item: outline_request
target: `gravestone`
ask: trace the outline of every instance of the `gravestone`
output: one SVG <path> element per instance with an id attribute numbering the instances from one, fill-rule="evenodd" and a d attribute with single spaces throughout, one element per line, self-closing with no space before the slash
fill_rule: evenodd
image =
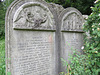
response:
<path id="1" fill-rule="evenodd" d="M 59 72 L 66 70 L 62 67 L 60 58 L 63 58 L 68 61 L 68 54 L 72 53 L 71 48 L 76 49 L 80 50 L 80 49 L 83 44 L 83 35 L 82 24 L 84 21 L 82 15 L 77 9 L 73 8 L 69 8 L 65 9 L 61 6 L 56 4 L 51 3 L 49 4 L 42 0 L 15 0 L 10 6 L 7 11 L 6 18 L 5 28 L 6 32 L 6 75 L 8 73 L 12 75 L 59 75 Z"/>
<path id="2" fill-rule="evenodd" d="M 61 22 L 60 23 L 61 27 L 60 31 L 61 31 L 60 35 L 61 33 L 61 44 L 60 57 L 67 61 L 68 62 L 71 62 L 69 61 L 68 61 L 69 55 L 73 53 L 73 51 L 77 50 L 78 51 L 82 51 L 81 48 L 83 45 L 83 34 L 82 25 L 84 22 L 83 16 L 82 15 L 77 9 L 70 7 L 66 9 L 60 14 L 59 19 Z M 61 63 L 61 72 L 64 71 L 66 71 L 66 65 L 64 68 L 62 64 Z"/>
<path id="3" fill-rule="evenodd" d="M 49 5 L 45 2 L 41 0 L 15 0 L 10 6 L 7 12 L 6 17 L 6 53 L 6 59 L 7 57 L 6 64 L 6 73 L 11 73 L 11 75 L 57 75 L 56 73 L 55 60 L 56 58 L 55 53 L 56 48 L 55 47 L 55 42 L 56 44 L 55 37 L 56 26 L 55 24 L 54 15 L 48 6 Z"/>

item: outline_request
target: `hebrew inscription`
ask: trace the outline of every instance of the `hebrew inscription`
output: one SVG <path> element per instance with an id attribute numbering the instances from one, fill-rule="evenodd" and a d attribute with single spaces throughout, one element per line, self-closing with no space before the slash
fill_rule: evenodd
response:
<path id="1" fill-rule="evenodd" d="M 34 3 L 30 2 L 32 3 L 27 3 L 23 5 L 16 11 L 13 21 L 13 28 L 16 29 L 49 29 L 47 30 L 52 29 L 52 30 L 56 28 L 55 27 L 54 25 L 55 25 L 53 16 L 49 9 L 48 9 L 42 5 L 38 3 Z"/>

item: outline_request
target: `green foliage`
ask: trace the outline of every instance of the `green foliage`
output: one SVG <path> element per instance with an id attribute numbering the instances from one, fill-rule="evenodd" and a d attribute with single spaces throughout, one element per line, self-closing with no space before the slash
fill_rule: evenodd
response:
<path id="1" fill-rule="evenodd" d="M 11 72 L 7 72 L 7 75 L 11 75 Z"/>
<path id="2" fill-rule="evenodd" d="M 66 72 L 61 72 L 60 75 L 98 75 L 99 70 L 95 69 L 94 70 L 92 63 L 93 65 L 95 61 L 96 62 L 95 60 L 91 60 L 91 57 L 87 54 L 81 54 L 80 52 L 76 51 L 74 51 L 72 56 L 71 54 L 69 59 L 70 61 L 70 63 L 69 63 L 62 58 L 61 59 L 64 65 L 65 67 L 66 65 Z M 77 52 L 78 52 L 78 53 L 77 54 Z"/>
<path id="3" fill-rule="evenodd" d="M 82 14 L 87 14 L 87 15 L 91 13 L 90 5 L 91 6 L 93 6 L 93 4 L 95 0 L 46 0 L 44 1 L 56 3 L 61 5 L 65 8 L 70 7 L 74 7 L 78 9 L 80 11 L 81 11 Z"/>
<path id="4" fill-rule="evenodd" d="M 4 2 L 0 2 L 0 39 L 4 38 L 5 34 L 5 17 L 6 11 L 8 7 L 11 3 L 11 2 L 15 0 L 5 0 Z"/>
<path id="5" fill-rule="evenodd" d="M 91 60 L 95 61 L 96 62 L 92 62 L 91 66 L 92 64 L 92 70 L 95 71 L 100 71 L 100 0 L 96 0 L 95 5 L 94 7 L 91 7 L 92 11 L 91 15 L 90 15 L 86 21 L 87 21 L 84 26 L 84 30 L 86 33 L 87 31 L 89 35 L 85 35 L 85 52 L 88 53 L 89 57 L 90 55 Z"/>
<path id="6" fill-rule="evenodd" d="M 3 2 L 4 8 L 6 11 L 7 9 L 14 0 L 6 0 Z"/>
<path id="7" fill-rule="evenodd" d="M 91 7 L 92 11 L 91 15 L 87 18 L 89 19 L 86 19 L 86 23 L 84 25 L 84 31 L 87 32 L 83 35 L 85 35 L 84 47 L 84 51 L 83 49 L 84 54 L 78 53 L 76 52 L 79 52 L 74 50 L 73 55 L 70 55 L 69 61 L 70 59 L 70 63 L 69 63 L 62 58 L 61 59 L 65 65 L 67 69 L 67 71 L 66 69 L 67 73 L 65 72 L 61 72 L 61 75 L 100 75 L 100 0 L 96 0 L 95 3 L 94 7 Z M 86 34 L 87 33 L 89 34 Z"/>
<path id="8" fill-rule="evenodd" d="M 0 3 L 0 39 L 3 38 L 4 38 L 5 32 L 4 27 L 5 29 L 4 21 L 5 23 L 5 12 L 3 8 L 3 5 L 4 4 Z"/>
<path id="9" fill-rule="evenodd" d="M 0 40 L 0 75 L 5 75 L 5 44 L 4 39 L 2 40 Z"/>

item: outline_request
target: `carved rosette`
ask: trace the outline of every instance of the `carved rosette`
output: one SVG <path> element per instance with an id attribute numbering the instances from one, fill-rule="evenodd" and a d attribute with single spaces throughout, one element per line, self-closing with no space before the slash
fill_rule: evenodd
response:
<path id="1" fill-rule="evenodd" d="M 53 15 L 47 7 L 40 3 L 36 2 L 30 2 L 23 4 L 15 13 L 13 20 L 13 28 L 16 29 L 33 29 L 48 30 L 55 30 L 55 24 Z"/>
<path id="2" fill-rule="evenodd" d="M 71 12 L 67 12 L 63 17 L 62 21 L 62 25 L 61 30 L 64 31 L 83 31 L 82 28 L 82 26 L 83 22 L 84 22 L 82 17 L 78 12 L 74 11 L 69 11 Z"/>

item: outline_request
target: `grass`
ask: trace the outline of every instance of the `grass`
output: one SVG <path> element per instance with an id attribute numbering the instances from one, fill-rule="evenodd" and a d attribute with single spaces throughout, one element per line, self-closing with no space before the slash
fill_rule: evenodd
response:
<path id="1" fill-rule="evenodd" d="M 5 40 L 3 39 L 1 40 L 0 41 L 0 75 L 5 75 Z"/>

